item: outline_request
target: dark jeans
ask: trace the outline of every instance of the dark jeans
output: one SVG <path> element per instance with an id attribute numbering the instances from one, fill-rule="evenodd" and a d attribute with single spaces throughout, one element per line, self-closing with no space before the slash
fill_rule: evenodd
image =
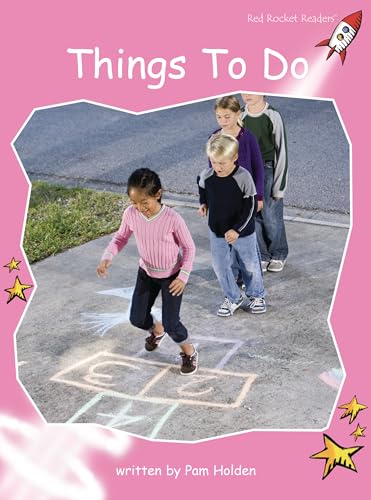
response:
<path id="1" fill-rule="evenodd" d="M 167 278 L 155 278 L 148 276 L 146 272 L 139 267 L 135 289 L 133 294 L 130 315 L 130 322 L 135 326 L 141 329 L 148 330 L 153 326 L 154 322 L 151 312 L 152 307 L 160 291 L 162 296 L 162 322 L 166 333 L 178 344 L 185 342 L 188 336 L 187 330 L 180 321 L 179 314 L 182 299 L 182 295 L 178 296 L 171 295 L 169 288 L 170 283 L 176 278 L 178 273 Z"/>
<path id="2" fill-rule="evenodd" d="M 280 260 L 286 260 L 288 253 L 288 247 L 283 217 L 283 199 L 281 198 L 276 201 L 272 198 L 273 178 L 274 171 L 271 162 L 265 164 L 264 195 L 264 202 L 263 209 L 256 215 L 256 232 L 262 261 L 270 261 L 271 259 Z"/>

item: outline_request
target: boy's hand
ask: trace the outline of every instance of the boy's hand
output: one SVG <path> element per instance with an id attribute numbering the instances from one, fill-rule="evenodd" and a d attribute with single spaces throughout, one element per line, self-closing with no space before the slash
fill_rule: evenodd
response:
<path id="1" fill-rule="evenodd" d="M 203 217 L 207 216 L 208 210 L 208 208 L 206 204 L 202 204 L 199 208 L 198 210 L 198 214 L 202 217 Z"/>
<path id="2" fill-rule="evenodd" d="M 169 286 L 169 290 L 172 295 L 175 296 L 179 296 L 182 294 L 185 287 L 185 283 L 178 278 L 177 278 L 171 282 Z"/>
<path id="3" fill-rule="evenodd" d="M 263 200 L 258 200 L 257 207 L 257 212 L 260 212 L 262 209 L 264 204 Z"/>
<path id="4" fill-rule="evenodd" d="M 111 261 L 109 260 L 102 260 L 99 264 L 96 270 L 97 275 L 102 278 L 106 278 L 108 274 L 108 272 L 107 271 L 111 264 Z"/>
<path id="5" fill-rule="evenodd" d="M 225 240 L 226 240 L 228 244 L 232 244 L 238 239 L 239 235 L 240 234 L 236 231 L 232 229 L 225 233 Z"/>

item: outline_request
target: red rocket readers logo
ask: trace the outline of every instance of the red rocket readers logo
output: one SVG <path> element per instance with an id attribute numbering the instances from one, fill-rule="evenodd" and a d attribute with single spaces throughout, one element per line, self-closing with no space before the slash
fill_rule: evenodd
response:
<path id="1" fill-rule="evenodd" d="M 360 28 L 362 19 L 362 11 L 358 11 L 345 17 L 337 26 L 332 34 L 331 38 L 322 41 L 315 46 L 327 46 L 331 48 L 326 59 L 327 60 L 335 51 L 340 55 L 343 65 L 346 57 L 346 50 L 357 34 Z"/>

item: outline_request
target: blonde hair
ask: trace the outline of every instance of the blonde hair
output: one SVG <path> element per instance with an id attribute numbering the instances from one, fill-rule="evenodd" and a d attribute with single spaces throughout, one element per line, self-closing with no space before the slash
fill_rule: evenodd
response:
<path id="1" fill-rule="evenodd" d="M 228 134 L 217 134 L 212 136 L 209 140 L 206 145 L 206 152 L 208 157 L 218 158 L 222 157 L 226 157 L 231 159 L 238 155 L 239 144 L 238 140 L 234 137 Z"/>
<path id="2" fill-rule="evenodd" d="M 240 111 L 241 106 L 239 101 L 236 96 L 230 95 L 232 96 L 226 96 L 216 99 L 216 100 L 214 107 L 215 111 L 217 108 L 228 109 L 236 113 L 236 112 Z"/>

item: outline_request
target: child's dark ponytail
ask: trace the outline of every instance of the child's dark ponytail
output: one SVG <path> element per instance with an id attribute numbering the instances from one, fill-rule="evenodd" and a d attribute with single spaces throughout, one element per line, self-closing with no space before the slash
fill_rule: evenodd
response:
<path id="1" fill-rule="evenodd" d="M 158 192 L 162 189 L 161 181 L 157 173 L 147 168 L 141 168 L 134 171 L 130 176 L 128 180 L 127 187 L 127 194 L 132 188 L 139 189 L 145 191 L 148 196 L 155 197 Z M 161 203 L 161 196 L 159 200 Z"/>

